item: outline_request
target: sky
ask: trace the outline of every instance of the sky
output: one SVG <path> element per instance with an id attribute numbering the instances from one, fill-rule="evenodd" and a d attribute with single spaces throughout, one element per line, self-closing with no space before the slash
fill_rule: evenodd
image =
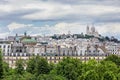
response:
<path id="1" fill-rule="evenodd" d="M 65 34 L 69 32 L 70 30 L 71 34 L 79 34 L 83 32 L 84 34 L 86 31 L 86 27 L 88 24 L 91 28 L 92 27 L 94 26 L 99 33 L 104 36 L 115 36 L 115 37 L 120 39 L 120 0 L 0 0 L 0 38 L 3 38 L 11 35 L 15 35 L 17 32 L 19 36 L 25 32 L 27 32 L 28 35 L 44 35 L 61 34 Z"/>

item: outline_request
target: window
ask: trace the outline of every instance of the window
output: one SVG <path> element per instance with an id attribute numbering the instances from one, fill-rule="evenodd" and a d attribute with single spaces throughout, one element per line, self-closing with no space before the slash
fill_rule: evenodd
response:
<path id="1" fill-rule="evenodd" d="M 63 50 L 63 54 L 65 54 L 65 50 Z"/>
<path id="2" fill-rule="evenodd" d="M 19 52 L 18 48 L 16 51 L 17 52 Z"/>
<path id="3" fill-rule="evenodd" d="M 76 56 L 78 56 L 78 53 L 76 51 Z"/>
<path id="4" fill-rule="evenodd" d="M 69 55 L 69 51 L 68 49 L 68 54 L 66 55 Z"/>
<path id="5" fill-rule="evenodd" d="M 3 52 L 5 52 L 5 49 L 3 49 Z"/>
<path id="6" fill-rule="evenodd" d="M 72 50 L 72 55 L 74 55 L 74 52 Z"/>
<path id="7" fill-rule="evenodd" d="M 82 56 L 82 53 L 80 53 L 80 56 Z"/>
<path id="8" fill-rule="evenodd" d="M 20 51 L 21 52 L 22 52 L 21 48 Z"/>
<path id="9" fill-rule="evenodd" d="M 50 56 L 50 61 L 52 59 Z"/>
<path id="10" fill-rule="evenodd" d="M 9 52 L 9 49 L 6 51 Z"/>
<path id="11" fill-rule="evenodd" d="M 18 55 L 19 56 L 20 56 L 19 52 Z"/>
<path id="12" fill-rule="evenodd" d="M 90 49 L 89 52 L 90 53 L 91 53 Z"/>
<path id="13" fill-rule="evenodd" d="M 50 53 L 52 53 L 52 50 L 50 50 Z"/>
<path id="14" fill-rule="evenodd" d="M 9 48 L 10 48 L 9 44 L 8 47 Z"/>
<path id="15" fill-rule="evenodd" d="M 12 56 L 11 52 L 10 55 L 11 56 Z"/>
<path id="16" fill-rule="evenodd" d="M 2 48 L 5 48 L 5 44 L 4 47 Z"/>
<path id="17" fill-rule="evenodd" d="M 9 53 L 7 53 L 7 56 L 9 56 Z"/>
<path id="18" fill-rule="evenodd" d="M 29 56 L 28 52 L 26 55 L 27 56 Z"/>
<path id="19" fill-rule="evenodd" d="M 22 53 L 22 56 L 24 56 L 24 53 Z"/>
<path id="20" fill-rule="evenodd" d="M 65 56 L 65 53 L 63 53 L 63 56 Z"/>

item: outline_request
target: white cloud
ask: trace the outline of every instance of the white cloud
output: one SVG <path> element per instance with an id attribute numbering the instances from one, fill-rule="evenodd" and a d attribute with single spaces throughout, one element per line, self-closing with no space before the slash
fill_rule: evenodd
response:
<path id="1" fill-rule="evenodd" d="M 9 34 L 9 32 L 3 32 L 5 33 L 0 33 L 0 38 L 4 38 L 8 36 Z"/>
<path id="2" fill-rule="evenodd" d="M 56 24 L 53 28 L 54 28 L 54 32 L 61 34 L 66 33 L 68 33 L 69 30 L 71 33 L 79 33 L 79 34 L 83 32 L 85 33 L 86 25 L 87 24 L 74 23 L 65 23 L 64 22 Z"/>
<path id="3" fill-rule="evenodd" d="M 118 12 L 120 12 L 120 11 L 119 7 L 112 6 L 96 5 L 87 5 L 89 4 L 85 5 L 70 5 L 66 4 L 66 5 L 55 3 L 57 4 L 49 3 L 47 4 L 41 4 L 43 5 L 39 4 L 37 4 L 33 5 L 32 3 L 32 7 L 30 7 L 31 8 L 33 7 L 34 8 L 39 9 L 37 8 L 42 9 L 44 10 L 33 13 L 25 15 L 21 18 L 25 19 L 36 20 L 40 20 L 55 19 L 60 19 L 65 17 L 68 15 L 74 15 L 79 16 L 83 15 L 90 16 L 97 16 L 105 14 L 108 14 L 112 12 L 113 13 L 117 11 Z M 73 17 L 74 16 L 67 16 L 69 17 Z M 25 7 L 29 9 L 28 5 L 27 7 Z M 30 4 L 29 7 L 30 5 L 31 6 Z"/>
<path id="4" fill-rule="evenodd" d="M 20 11 L 28 11 L 28 10 L 29 9 L 30 12 L 30 10 L 32 10 L 28 8 L 27 9 L 25 8 L 27 4 L 35 3 L 33 4 L 37 3 L 37 1 L 31 0 L 19 0 L 21 1 L 15 0 L 6 0 L 6 4 L 0 4 L 0 14 L 5 16 L 6 15 L 12 14 L 17 12 Z M 33 9 L 34 9 L 36 8 L 31 8 Z"/>
<path id="5" fill-rule="evenodd" d="M 65 32 L 65 34 L 69 32 L 67 31 L 71 31 L 71 33 L 78 33 L 85 32 L 86 25 L 85 24 L 75 23 L 66 23 L 64 22 L 58 23 L 52 26 L 47 25 L 41 26 L 36 26 L 29 24 L 23 24 L 12 22 L 14 23 L 12 23 L 7 26 L 9 30 L 10 30 L 13 35 L 13 33 L 17 33 L 20 34 L 25 32 L 23 31 L 27 31 L 30 35 L 38 34 L 42 35 L 45 34 L 49 35 L 47 34 L 64 34 Z"/>
<path id="6" fill-rule="evenodd" d="M 27 9 L 34 9 L 32 8 L 36 9 L 40 9 L 38 10 L 40 11 L 30 14 L 25 15 L 21 18 L 26 19 L 41 20 L 53 19 L 60 18 L 70 13 L 72 11 L 69 11 L 71 7 L 70 5 L 64 5 L 56 3 L 57 4 L 51 3 L 45 3 L 47 4 L 43 3 L 42 4 L 40 3 L 36 4 L 30 4 L 25 7 Z"/>
<path id="7" fill-rule="evenodd" d="M 72 19 L 74 15 L 75 16 L 79 16 L 77 17 L 85 16 L 89 17 L 90 16 L 99 16 L 104 14 L 115 13 L 117 12 L 118 14 L 120 11 L 120 10 L 118 6 L 106 5 L 101 4 L 97 5 L 95 3 L 93 4 L 88 4 L 92 2 L 91 1 L 87 1 L 87 4 L 82 4 L 78 3 L 78 5 L 72 4 L 63 4 L 56 1 L 51 1 L 47 0 L 49 1 L 39 0 L 20 0 L 18 3 L 18 0 L 5 0 L 9 3 L 4 4 L 0 4 L 0 14 L 3 15 L 11 14 L 22 11 L 24 12 L 25 10 L 25 12 L 29 11 L 36 10 L 34 13 L 34 11 L 25 15 L 25 14 L 19 16 L 19 15 L 17 16 L 23 19 L 36 20 L 43 20 L 58 19 L 62 19 L 67 17 L 67 19 L 70 18 Z M 73 16 L 69 16 L 69 15 L 73 15 Z M 95 2 L 97 1 L 92 1 Z M 78 2 L 80 2 L 79 0 Z M 110 2 L 111 4 L 111 1 Z"/>
<path id="8" fill-rule="evenodd" d="M 28 32 L 32 34 L 32 33 L 35 34 L 37 33 L 42 34 L 51 34 L 49 33 L 54 34 L 54 33 L 59 34 L 68 33 L 68 31 L 71 31 L 71 33 L 81 33 L 81 32 L 85 33 L 87 24 L 77 23 L 69 23 L 61 22 L 56 24 L 52 26 L 47 25 L 41 26 L 35 26 L 31 24 L 23 24 L 12 22 L 14 23 L 12 23 L 7 26 L 8 28 L 11 32 L 14 31 L 19 30 L 20 32 L 20 30 L 24 32 L 24 30 L 28 30 Z M 97 30 L 100 34 L 113 33 L 120 33 L 120 26 L 119 28 L 120 24 L 120 23 L 110 23 L 102 24 L 103 23 L 96 25 L 95 26 Z M 89 26 L 92 27 L 92 25 Z"/>
<path id="9" fill-rule="evenodd" d="M 120 34 L 120 23 L 106 23 L 98 25 L 97 24 L 97 28 L 101 34 L 111 33 L 112 34 Z"/>
<path id="10" fill-rule="evenodd" d="M 30 35 L 41 35 L 45 34 L 49 35 L 54 34 L 67 34 L 69 30 L 72 34 L 79 34 L 83 32 L 85 35 L 86 31 L 86 26 L 88 25 L 80 23 L 76 23 L 72 22 L 74 23 L 69 23 L 61 22 L 56 24 L 52 26 L 47 25 L 41 26 L 37 26 L 29 24 L 23 24 L 12 22 L 14 23 L 9 24 L 8 27 L 8 28 L 11 32 L 8 34 L 7 32 L 3 33 L 3 31 L 0 35 L 1 38 L 3 36 L 4 37 L 8 35 L 14 35 L 14 33 L 23 34 L 26 30 L 29 36 Z M 95 26 L 97 31 L 104 36 L 106 34 L 108 35 L 109 37 L 112 33 L 113 36 L 117 36 L 117 34 L 120 34 L 120 23 L 108 23 L 104 24 L 100 23 L 102 24 L 94 25 Z M 90 27 L 93 25 L 89 25 Z M 111 33 L 109 34 L 106 33 Z"/>
<path id="11" fill-rule="evenodd" d="M 20 0 L 18 3 L 18 0 L 5 0 L 9 3 L 4 4 L 0 4 L 0 16 L 2 22 L 8 24 L 7 21 L 4 22 L 4 19 L 10 21 L 9 23 L 11 23 L 6 27 L 10 30 L 9 31 L 15 34 L 16 32 L 21 33 L 27 30 L 31 34 L 47 34 L 62 33 L 66 33 L 69 31 L 71 31 L 71 33 L 79 33 L 83 32 L 85 33 L 86 24 L 82 24 L 85 23 L 87 23 L 101 20 L 101 22 L 104 20 L 108 21 L 110 20 L 109 18 L 114 21 L 115 20 L 119 21 L 119 15 L 115 15 L 114 13 L 118 14 L 120 13 L 120 9 L 119 6 L 108 5 L 102 4 L 96 5 L 96 3 L 89 4 L 89 0 L 88 0 L 87 4 L 80 4 L 80 2 L 77 4 L 63 4 L 56 1 L 52 1 L 48 0 L 47 1 L 41 0 Z M 112 33 L 120 33 L 120 27 L 119 29 L 120 23 L 106 23 L 104 24 L 100 24 L 102 25 L 97 24 L 94 26 L 98 26 L 97 29 L 101 34 Z M 49 23 L 51 24 L 50 22 L 46 25 L 42 26 L 35 26 L 33 21 L 31 26 L 31 24 L 24 24 L 25 20 L 28 23 L 35 20 L 43 20 L 43 22 L 48 21 L 52 21 L 50 20 L 53 19 L 56 21 L 58 19 L 58 23 L 53 25 L 54 26 L 49 26 Z M 66 22 L 70 22 L 66 20 L 71 20 L 74 22 L 70 23 L 68 23 Z M 61 19 L 63 19 L 63 21 L 59 21 Z M 84 19 L 88 19 L 85 21 L 84 20 Z M 105 4 L 109 4 L 108 2 Z M 21 21 L 23 24 L 20 23 Z M 112 3 L 112 2 L 113 1 L 109 2 Z M 87 22 L 86 22 L 87 20 L 89 21 Z M 25 15 L 24 13 L 25 11 Z M 40 24 L 39 22 L 38 24 Z M 4 25 L 6 24 L 2 24 Z M 6 32 L 5 34 L 7 34 Z M 112 15 L 109 15 L 110 14 Z M 77 20 L 78 19 L 80 20 Z M 19 21 L 20 19 L 20 22 Z M 2 37 L 2 34 L 1 35 Z"/>
<path id="12" fill-rule="evenodd" d="M 31 24 L 25 25 L 27 24 L 22 24 L 14 22 L 12 23 L 7 26 L 10 31 L 14 31 L 12 30 L 23 28 L 33 26 Z"/>

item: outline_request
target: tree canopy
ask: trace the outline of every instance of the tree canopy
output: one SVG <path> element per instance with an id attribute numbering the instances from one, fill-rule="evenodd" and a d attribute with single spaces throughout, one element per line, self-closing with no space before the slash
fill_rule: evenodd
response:
<path id="1" fill-rule="evenodd" d="M 85 63 L 79 60 L 80 59 L 76 59 L 69 57 L 65 58 L 58 63 L 57 64 L 49 63 L 48 64 L 47 60 L 39 56 L 34 56 L 27 61 L 27 63 L 26 63 L 22 60 L 18 60 L 16 63 L 16 67 L 15 69 L 9 68 L 8 64 L 2 61 L 2 55 L 0 55 L 0 66 L 2 66 L 0 70 L 1 70 L 1 76 L 0 74 L 2 80 L 120 80 L 120 69 L 119 60 L 120 58 L 118 56 L 112 55 L 108 56 L 107 58 L 103 60 L 98 62 L 99 61 L 93 60 L 89 60 L 89 61 Z"/>
<path id="2" fill-rule="evenodd" d="M 1 49 L 0 50 L 0 80 L 3 76 L 3 62 Z"/>

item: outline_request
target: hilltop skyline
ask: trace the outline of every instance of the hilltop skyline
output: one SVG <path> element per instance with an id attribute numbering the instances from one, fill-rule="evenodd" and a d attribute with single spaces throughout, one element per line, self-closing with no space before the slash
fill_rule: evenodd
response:
<path id="1" fill-rule="evenodd" d="M 100 0 L 102 1 L 94 0 L 90 1 L 90 0 L 48 0 L 20 0 L 18 3 L 18 0 L 1 0 L 0 3 L 0 37 L 5 37 L 11 35 L 15 35 L 16 33 L 21 34 L 22 34 L 26 31 L 29 35 L 40 35 L 47 34 L 45 35 L 54 34 L 59 34 L 68 33 L 68 31 L 71 31 L 72 34 L 76 33 L 80 34 L 81 32 L 85 33 L 86 31 L 86 26 L 89 25 L 90 27 L 94 26 L 100 34 L 107 36 L 114 36 L 120 39 L 120 15 L 120 1 L 118 0 Z"/>

